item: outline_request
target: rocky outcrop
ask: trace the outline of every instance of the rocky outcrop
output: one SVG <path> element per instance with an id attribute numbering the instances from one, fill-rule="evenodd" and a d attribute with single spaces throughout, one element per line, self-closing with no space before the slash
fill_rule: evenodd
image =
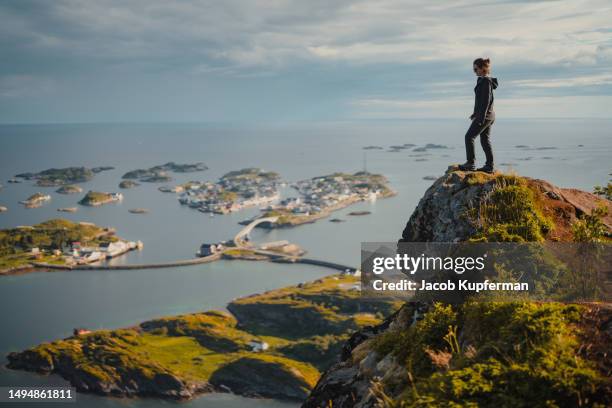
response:
<path id="1" fill-rule="evenodd" d="M 224 388 L 234 393 L 248 397 L 289 399 L 302 401 L 306 398 L 311 387 L 298 371 L 274 361 L 266 361 L 261 359 L 245 357 L 232 362 L 217 370 L 210 378 L 210 383 L 222 389 Z"/>
<path id="2" fill-rule="evenodd" d="M 375 351 L 370 351 L 368 346 L 375 337 L 387 331 L 411 324 L 420 320 L 429 307 L 427 304 L 414 302 L 406 305 L 379 325 L 366 327 L 354 333 L 343 347 L 340 362 L 335 365 L 325 372 L 307 399 L 301 407 L 306 408 L 321 408 L 330 406 L 343 408 L 356 407 L 376 407 L 377 399 L 371 388 L 373 380 L 385 377 L 389 378 L 394 376 L 401 377 L 405 375 L 405 369 L 401 367 L 392 355 L 382 356 Z"/>
<path id="3" fill-rule="evenodd" d="M 79 391 L 105 395 L 110 395 L 126 397 L 135 396 L 154 396 L 178 400 L 189 399 L 201 393 L 214 391 L 215 387 L 205 381 L 185 381 L 170 372 L 157 372 L 153 373 L 141 367 L 128 369 L 121 367 L 116 367 L 112 377 L 104 373 L 95 371 L 91 366 L 80 364 L 72 359 L 68 354 L 48 356 L 28 350 L 21 353 L 10 353 L 7 357 L 9 363 L 7 368 L 33 371 L 42 374 L 50 374 L 56 372 L 61 372 L 63 377 L 67 380 Z"/>
<path id="4" fill-rule="evenodd" d="M 524 177 L 497 175 L 489 175 L 485 173 L 456 171 L 456 167 L 451 166 L 444 175 L 435 181 L 424 194 L 410 218 L 402 234 L 401 242 L 463 242 L 477 233 L 478 225 L 467 214 L 469 209 L 477 207 L 482 199 L 493 190 L 501 178 L 519 178 L 533 191 L 544 214 L 553 218 L 555 227 L 548 239 L 565 241 L 570 239 L 571 225 L 581 214 L 589 213 L 600 204 L 606 206 L 609 211 L 603 222 L 612 230 L 612 203 L 593 194 L 575 189 L 559 188 L 546 181 Z"/>

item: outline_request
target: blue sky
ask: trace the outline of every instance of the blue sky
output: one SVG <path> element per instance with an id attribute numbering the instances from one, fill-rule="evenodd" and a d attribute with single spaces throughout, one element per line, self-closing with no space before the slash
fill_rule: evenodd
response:
<path id="1" fill-rule="evenodd" d="M 612 117 L 612 3 L 608 0 L 547 1 L 407 1 L 385 0 L 354 1 L 340 0 L 222 0 L 218 1 L 116 0 L 5 0 L 0 3 L 0 123 L 99 122 L 215 122 L 432 118 L 463 118 L 471 114 L 474 79 L 470 64 L 476 56 L 489 56 L 493 62 L 493 75 L 500 79 L 495 103 L 499 117 L 519 118 L 528 117 Z"/>

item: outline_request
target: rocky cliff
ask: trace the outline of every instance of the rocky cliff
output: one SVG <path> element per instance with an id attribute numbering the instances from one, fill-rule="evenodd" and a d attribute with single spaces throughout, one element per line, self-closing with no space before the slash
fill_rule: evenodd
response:
<path id="1" fill-rule="evenodd" d="M 465 303 L 459 306 L 410 302 L 379 325 L 359 330 L 345 343 L 340 361 L 323 374 L 303 407 L 423 407 L 454 406 L 543 407 L 610 406 L 612 399 L 612 361 L 609 350 L 612 339 L 612 307 L 608 304 L 579 304 L 512 302 Z M 584 216 L 597 215 L 587 229 L 597 225 L 598 237 L 606 241 L 610 236 L 612 207 L 609 201 L 583 191 L 559 188 L 545 181 L 510 175 L 463 172 L 451 168 L 426 191 L 406 225 L 400 242 L 504 241 L 573 241 L 577 223 L 587 223 Z"/>
<path id="2" fill-rule="evenodd" d="M 481 207 L 496 205 L 503 209 L 505 214 L 493 214 L 507 219 L 494 219 L 497 227 L 512 229 L 513 225 L 506 225 L 513 221 L 520 228 L 522 223 L 533 221 L 540 223 L 551 222 L 555 225 L 542 225 L 542 231 L 535 231 L 539 238 L 543 231 L 543 238 L 555 241 L 571 241 L 571 226 L 581 215 L 590 213 L 599 206 L 604 206 L 609 210 L 602 220 L 608 229 L 612 229 L 612 203 L 591 193 L 575 189 L 559 188 L 543 180 L 500 174 L 490 175 L 480 172 L 461 172 L 451 166 L 444 175 L 434 182 L 421 199 L 404 229 L 401 240 L 407 242 L 450 242 L 465 241 L 477 235 L 480 229 L 487 226 L 482 224 L 485 215 L 493 215 L 480 212 Z"/>

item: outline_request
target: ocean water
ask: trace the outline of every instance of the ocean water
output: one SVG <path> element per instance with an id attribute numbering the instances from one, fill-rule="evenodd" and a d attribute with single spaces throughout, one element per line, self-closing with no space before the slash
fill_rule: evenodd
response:
<path id="1" fill-rule="evenodd" d="M 0 228 L 27 225 L 58 217 L 116 227 L 118 235 L 131 240 L 143 240 L 144 250 L 130 253 L 114 262 L 140 263 L 192 258 L 201 243 L 229 239 L 241 228 L 238 222 L 259 212 L 256 208 L 214 218 L 178 204 L 176 195 L 158 192 L 159 184 L 146 184 L 124 191 L 124 202 L 95 208 L 80 207 L 77 213 L 57 213 L 57 208 L 74 206 L 83 195 L 59 195 L 54 188 L 35 187 L 32 182 L 8 185 L 7 180 L 18 173 L 70 166 L 115 166 L 114 170 L 100 173 L 90 182 L 81 184 L 84 190 L 117 191 L 121 176 L 127 171 L 172 161 L 183 163 L 203 161 L 210 167 L 206 172 L 175 174 L 175 183 L 191 180 L 215 180 L 228 171 L 252 166 L 277 171 L 289 182 L 339 171 L 358 171 L 364 169 L 386 175 L 398 196 L 374 202 L 360 203 L 334 213 L 345 223 L 330 223 L 326 219 L 296 228 L 270 231 L 256 230 L 253 234 L 254 241 L 288 240 L 300 245 L 313 257 L 357 266 L 361 241 L 397 241 L 405 224 L 430 182 L 422 177 L 442 175 L 449 164 L 464 162 L 463 136 L 469 124 L 463 120 L 414 120 L 393 122 L 314 123 L 270 124 L 251 126 L 191 125 L 0 125 L 0 204 L 10 209 L 0 215 Z M 313 266 L 221 261 L 192 267 L 142 270 L 41 272 L 0 278 L 0 352 L 3 367 L 6 353 L 69 335 L 73 327 L 104 328 L 124 327 L 155 317 L 224 307 L 232 298 L 317 278 L 334 272 Z M 560 186 L 591 190 L 594 185 L 607 183 L 612 164 L 612 120 L 498 120 L 491 134 L 498 167 L 528 176 L 546 179 Z M 298 404 L 266 400 L 250 400 L 226 394 L 211 394 L 183 404 L 190 407 L 294 406 Z M 116 399 L 79 394 L 76 407 L 163 406 L 175 404 L 169 401 Z M 58 376 L 46 377 L 1 368 L 0 385 L 64 384 Z M 433 149 L 418 158 L 413 151 L 362 150 L 365 145 L 397 146 L 406 143 L 447 145 L 447 149 Z M 17 202 L 38 191 L 50 193 L 52 200 L 38 209 L 25 209 Z M 151 211 L 146 215 L 130 214 L 128 208 L 145 207 Z M 347 216 L 353 210 L 371 210 L 368 216 Z M 282 194 L 291 195 L 291 189 L 286 187 Z M 483 157 L 477 144 L 477 158 Z"/>

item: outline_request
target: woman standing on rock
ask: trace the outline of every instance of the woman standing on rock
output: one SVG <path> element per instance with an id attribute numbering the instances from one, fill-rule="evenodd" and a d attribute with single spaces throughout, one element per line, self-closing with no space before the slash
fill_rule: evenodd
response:
<path id="1" fill-rule="evenodd" d="M 470 117 L 472 122 L 465 136 L 465 142 L 467 159 L 466 163 L 459 166 L 459 170 L 470 171 L 481 171 L 489 173 L 494 173 L 494 158 L 490 140 L 491 128 L 495 120 L 494 103 L 494 95 L 493 90 L 497 88 L 498 84 L 497 78 L 490 77 L 491 62 L 489 58 L 479 58 L 473 61 L 473 69 L 478 78 L 476 86 L 474 89 L 475 95 L 475 102 L 473 114 Z M 480 141 L 486 157 L 486 161 L 485 166 L 476 169 L 475 162 L 475 151 L 474 140 L 480 134 Z"/>

